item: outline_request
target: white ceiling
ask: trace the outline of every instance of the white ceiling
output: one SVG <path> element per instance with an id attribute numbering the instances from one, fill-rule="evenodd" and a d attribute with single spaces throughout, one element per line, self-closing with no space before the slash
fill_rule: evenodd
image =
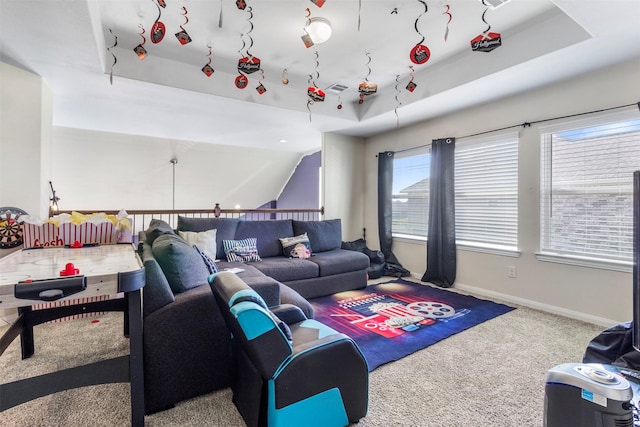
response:
<path id="1" fill-rule="evenodd" d="M 486 8 L 480 0 L 427 1 L 427 13 L 421 0 L 329 0 L 320 8 L 309 0 L 246 0 L 248 8 L 240 11 L 233 0 L 167 0 L 163 10 L 152 0 L 0 0 L 0 60 L 41 75 L 54 92 L 54 126 L 302 152 L 320 149 L 322 131 L 368 136 L 544 85 L 640 56 L 640 0 L 512 0 L 484 14 L 492 32 L 502 33 L 502 46 L 491 52 L 472 52 L 469 41 L 487 29 L 481 17 Z M 326 17 L 333 25 L 333 36 L 328 42 L 306 49 L 301 40 L 308 7 L 311 17 Z M 261 58 L 262 72 L 250 73 L 248 87 L 240 90 L 234 85 L 239 58 L 248 54 Z M 312 81 L 323 90 L 336 82 L 349 87 L 339 96 L 328 92 L 325 101 L 309 104 L 306 90 Z M 408 53 L 424 36 L 432 57 L 423 65 L 414 65 Z M 164 40 L 156 45 L 149 40 L 151 28 L 158 15 L 167 28 Z M 359 104 L 358 84 L 365 80 L 378 84 L 378 91 Z M 148 58 L 140 61 L 132 49 L 141 42 L 140 24 L 144 26 Z M 182 46 L 174 36 L 181 24 L 194 41 Z M 208 61 L 208 44 L 212 47 L 211 64 L 215 71 L 208 79 L 200 70 Z M 412 76 L 417 85 L 414 93 L 404 89 Z M 451 15 L 447 41 L 444 37 L 448 19 L 446 4 Z M 114 54 L 117 59 L 111 83 L 109 76 Z M 254 89 L 262 82 L 267 91 L 261 95 Z M 289 84 L 282 83 L 285 68 Z"/>

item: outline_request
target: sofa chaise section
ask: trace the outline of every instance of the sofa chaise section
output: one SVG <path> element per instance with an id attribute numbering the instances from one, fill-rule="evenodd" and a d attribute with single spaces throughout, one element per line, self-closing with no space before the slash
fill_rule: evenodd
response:
<path id="1" fill-rule="evenodd" d="M 200 254 L 177 235 L 166 222 L 153 220 L 147 231 L 141 233 L 141 257 L 145 268 L 146 282 L 143 292 L 143 343 L 145 398 L 145 412 L 148 414 L 172 407 L 177 402 L 230 386 L 233 360 L 229 333 L 207 281 L 210 273 Z M 238 275 L 270 305 L 275 307 L 283 303 L 296 305 L 308 316 L 313 317 L 313 310 L 310 304 L 296 292 L 247 264 Z"/>

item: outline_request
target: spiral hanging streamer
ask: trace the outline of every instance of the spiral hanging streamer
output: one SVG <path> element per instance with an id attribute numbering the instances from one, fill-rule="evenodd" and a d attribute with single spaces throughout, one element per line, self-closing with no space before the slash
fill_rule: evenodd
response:
<path id="1" fill-rule="evenodd" d="M 250 57 L 251 55 L 250 51 L 253 45 L 253 39 L 250 34 L 254 30 L 254 26 L 252 22 L 253 15 L 251 7 L 247 7 L 246 11 L 249 15 L 247 19 L 250 25 L 249 31 L 245 33 L 241 33 L 242 47 L 238 52 L 242 58 L 242 56 L 246 56 Z M 247 48 L 247 41 L 245 40 L 245 36 L 249 38 L 249 45 Z"/>
<path id="2" fill-rule="evenodd" d="M 264 77 L 264 70 L 262 69 L 260 69 L 261 74 L 261 78 L 260 79 L 259 84 L 256 88 L 256 90 L 260 95 L 264 94 L 267 90 L 263 83 Z"/>
<path id="3" fill-rule="evenodd" d="M 144 28 L 143 24 L 139 24 L 140 31 L 141 29 L 140 35 L 142 39 L 142 42 L 140 44 L 141 46 L 145 44 L 146 42 L 146 38 L 144 36 L 145 32 L 146 32 Z"/>
<path id="4" fill-rule="evenodd" d="M 140 35 L 142 39 L 142 42 L 133 49 L 134 51 L 137 55 L 140 60 L 144 60 L 147 56 L 147 52 L 145 48 L 143 47 L 146 42 L 146 38 L 144 37 L 145 31 L 143 24 L 139 24 L 140 31 L 141 29 Z"/>
<path id="5" fill-rule="evenodd" d="M 371 63 L 371 57 L 369 52 L 367 52 L 366 55 L 368 57 L 368 61 L 366 65 L 368 70 L 368 72 L 363 82 L 359 84 L 358 88 L 359 96 L 359 104 L 363 104 L 365 96 L 373 94 L 377 92 L 377 84 L 370 83 L 368 79 L 371 73 L 371 68 L 369 64 Z"/>
<path id="6" fill-rule="evenodd" d="M 360 31 L 361 17 L 362 4 L 362 0 L 359 0 L 358 13 L 358 27 L 357 25 L 358 32 Z"/>
<path id="7" fill-rule="evenodd" d="M 450 5 L 448 4 L 445 5 L 446 9 L 446 11 L 442 13 L 449 16 L 446 26 L 446 29 L 444 37 L 445 42 L 447 41 L 449 32 L 449 24 L 451 23 L 452 19 L 452 14 L 448 11 L 450 11 Z"/>
<path id="8" fill-rule="evenodd" d="M 185 19 L 185 21 L 180 27 L 181 30 L 185 31 L 184 26 L 185 25 L 189 22 L 188 15 L 187 17 L 188 12 L 186 8 L 183 5 L 181 15 L 183 15 Z"/>
<path id="9" fill-rule="evenodd" d="M 113 33 L 111 29 L 109 29 L 109 31 L 114 37 L 114 44 L 108 48 L 107 49 L 112 56 L 113 58 L 113 62 L 110 69 L 110 83 L 112 86 L 113 82 L 113 69 L 117 62 L 117 58 L 113 52 L 110 50 L 117 46 L 117 36 Z"/>
<path id="10" fill-rule="evenodd" d="M 423 38 L 416 44 L 421 45 L 425 40 L 425 39 L 424 35 L 419 31 L 418 27 L 418 23 L 420 19 L 423 15 L 427 13 L 428 9 L 427 3 L 426 2 L 422 0 L 417 0 L 424 5 L 424 12 L 421 13 L 416 19 L 414 25 L 415 31 Z"/>
<path id="11" fill-rule="evenodd" d="M 181 15 L 183 15 L 185 19 L 185 22 L 181 25 L 179 26 L 181 31 L 177 32 L 175 35 L 181 45 L 185 45 L 191 42 L 192 40 L 185 29 L 184 26 L 188 24 L 189 20 L 188 15 L 187 17 L 188 12 L 186 8 L 183 5 Z"/>
<path id="12" fill-rule="evenodd" d="M 410 80 L 406 87 L 406 88 L 409 92 L 413 92 L 417 86 L 418 85 L 414 83 L 414 70 L 413 66 L 409 66 L 410 72 Z"/>
<path id="13" fill-rule="evenodd" d="M 244 39 L 244 34 L 241 34 L 242 47 L 237 51 L 240 56 L 242 57 L 244 54 L 243 52 L 246 46 L 246 43 Z"/>
<path id="14" fill-rule="evenodd" d="M 371 57 L 369 52 L 366 52 L 365 54 L 368 58 L 368 60 L 366 64 L 368 71 L 368 72 L 364 80 L 368 82 L 368 77 L 370 76 L 371 72 L 370 64 L 371 62 Z"/>
<path id="15" fill-rule="evenodd" d="M 319 65 L 319 54 L 317 50 L 314 51 L 315 57 L 315 67 L 314 69 L 315 73 L 315 77 L 313 80 L 313 86 L 317 87 L 317 85 L 316 80 L 319 79 L 319 73 L 318 69 Z"/>
<path id="16" fill-rule="evenodd" d="M 163 40 L 166 30 L 165 25 L 160 20 L 162 14 L 160 6 L 165 7 L 166 5 L 163 0 L 158 0 L 158 2 L 154 1 L 154 5 L 158 8 L 158 15 L 151 29 L 151 41 L 155 44 L 159 43 Z"/>
<path id="17" fill-rule="evenodd" d="M 287 77 L 287 70 L 285 67 L 282 72 L 282 82 L 285 86 L 286 85 L 290 82 L 289 81 Z"/>
<path id="18" fill-rule="evenodd" d="M 489 33 L 490 29 L 491 29 L 491 25 L 485 20 L 485 15 L 489 8 L 487 7 L 484 11 L 482 15 L 482 21 L 487 25 L 487 29 L 483 32 L 485 33 Z M 483 3 L 484 5 L 484 0 Z"/>
<path id="19" fill-rule="evenodd" d="M 250 52 L 250 51 L 253 46 L 253 39 L 251 35 L 252 30 L 253 32 L 254 26 L 252 21 L 253 17 L 252 8 L 248 6 L 247 11 L 249 14 L 248 21 L 250 25 L 250 28 L 246 35 L 249 39 L 249 46 L 246 51 L 247 55 L 248 56 L 252 56 Z"/>
<path id="20" fill-rule="evenodd" d="M 400 94 L 399 85 L 400 81 L 399 79 L 400 75 L 396 75 L 396 80 L 395 78 L 396 83 L 395 88 L 396 92 L 395 99 L 397 103 L 395 109 L 394 107 L 394 112 L 396 116 L 397 120 L 396 128 L 397 127 L 399 127 L 399 116 L 397 111 L 398 109 L 402 104 L 403 103 L 399 100 L 398 95 Z"/>
<path id="21" fill-rule="evenodd" d="M 308 96 L 307 103 L 307 108 L 309 115 L 309 121 L 311 124 L 312 120 L 312 115 L 310 106 L 314 103 L 312 99 L 309 97 Z M 310 86 L 312 82 L 313 77 L 312 75 L 308 75 L 308 85 Z"/>
<path id="22" fill-rule="evenodd" d="M 489 8 L 486 2 L 482 0 L 482 2 L 485 7 L 482 16 L 482 20 L 488 27 L 480 34 L 474 38 L 470 42 L 472 51 L 485 52 L 490 52 L 502 45 L 502 37 L 500 33 L 490 32 L 491 26 L 485 19 L 486 14 Z"/>
<path id="23" fill-rule="evenodd" d="M 201 71 L 208 77 L 209 77 L 214 73 L 214 69 L 211 65 L 212 59 L 211 60 L 212 50 L 212 46 L 209 44 L 207 44 L 208 52 L 207 56 L 208 60 L 206 64 L 202 67 Z"/>

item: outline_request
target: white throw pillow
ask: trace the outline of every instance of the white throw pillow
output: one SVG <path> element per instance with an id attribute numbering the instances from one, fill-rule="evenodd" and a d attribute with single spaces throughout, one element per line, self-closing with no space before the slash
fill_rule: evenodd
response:
<path id="1" fill-rule="evenodd" d="M 217 247 L 216 240 L 217 229 L 214 229 L 201 232 L 182 231 L 178 231 L 180 237 L 184 239 L 190 246 L 196 245 L 207 255 L 213 260 L 216 260 Z"/>

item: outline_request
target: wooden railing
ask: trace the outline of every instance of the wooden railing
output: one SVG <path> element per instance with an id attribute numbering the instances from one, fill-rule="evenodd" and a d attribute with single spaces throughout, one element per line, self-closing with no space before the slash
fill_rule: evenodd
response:
<path id="1" fill-rule="evenodd" d="M 320 220 L 324 214 L 324 208 L 316 209 L 221 209 L 218 203 L 213 209 L 186 209 L 164 210 L 126 210 L 132 225 L 132 232 L 134 236 L 147 228 L 152 219 L 159 219 L 165 221 L 174 228 L 177 228 L 178 222 L 178 216 L 188 217 L 209 218 L 236 218 L 248 220 L 265 220 L 284 219 L 307 220 Z M 70 214 L 74 211 L 83 214 L 89 214 L 99 212 L 114 215 L 118 214 L 119 210 L 61 210 L 57 213 L 66 213 Z"/>

